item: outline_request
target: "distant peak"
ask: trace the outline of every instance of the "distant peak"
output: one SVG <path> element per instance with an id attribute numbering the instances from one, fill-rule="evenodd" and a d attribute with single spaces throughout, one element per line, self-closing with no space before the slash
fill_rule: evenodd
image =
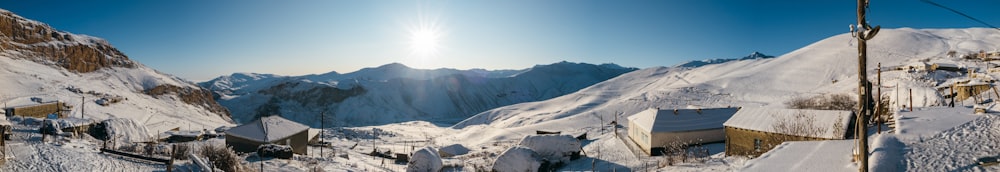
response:
<path id="1" fill-rule="evenodd" d="M 273 74 L 266 74 L 247 72 L 238 72 L 230 75 L 229 78 L 242 79 L 256 80 L 264 78 L 272 78 L 277 76 Z"/>
<path id="2" fill-rule="evenodd" d="M 629 69 L 626 67 L 624 67 L 614 63 L 605 63 L 598 65 L 605 68 L 620 69 Z"/>
<path id="3" fill-rule="evenodd" d="M 761 59 L 774 58 L 775 56 L 766 55 L 759 52 L 755 51 L 744 57 L 740 58 L 726 59 L 714 59 L 696 60 L 685 62 L 677 65 L 674 67 L 687 67 L 691 68 L 705 66 L 705 65 L 725 63 L 730 61 L 739 60 L 746 60 Z"/>
<path id="4" fill-rule="evenodd" d="M 750 54 L 749 55 L 742 58 L 739 60 L 755 59 L 768 58 L 772 58 L 775 56 L 766 55 L 762 53 L 755 51 Z"/>
<path id="5" fill-rule="evenodd" d="M 401 63 L 395 62 L 392 63 L 386 64 L 378 67 L 376 68 L 383 69 L 413 69 Z"/>
<path id="6" fill-rule="evenodd" d="M 232 77 L 253 77 L 259 75 L 258 73 L 244 72 L 239 72 L 231 74 Z"/>

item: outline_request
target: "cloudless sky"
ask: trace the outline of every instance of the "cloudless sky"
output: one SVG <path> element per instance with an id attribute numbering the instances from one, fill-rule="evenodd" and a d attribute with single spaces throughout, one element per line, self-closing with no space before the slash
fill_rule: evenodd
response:
<path id="1" fill-rule="evenodd" d="M 684 61 L 713 58 L 738 58 L 755 51 L 771 55 L 781 55 L 828 37 L 848 32 L 848 25 L 856 22 L 856 1 L 848 0 L 831 1 L 689 0 L 645 1 L 539 0 L 410 1 L 262 0 L 95 0 L 91 1 L 15 0 L 0 0 L 0 7 L 27 18 L 44 22 L 60 30 L 104 38 L 131 58 L 150 67 L 191 80 L 200 81 L 236 72 L 272 73 L 282 75 L 318 74 L 333 71 L 344 73 L 394 62 L 402 63 L 415 68 L 451 68 L 520 69 L 562 61 L 594 63 L 614 63 L 631 67 L 671 66 Z M 946 10 L 915 0 L 872 0 L 869 23 L 887 28 L 964 28 L 985 26 Z M 940 3 L 995 25 L 1000 25 L 1000 0 L 936 0 Z M 416 54 L 411 46 L 412 32 L 423 25 L 433 28 L 439 46 L 433 54 Z"/>

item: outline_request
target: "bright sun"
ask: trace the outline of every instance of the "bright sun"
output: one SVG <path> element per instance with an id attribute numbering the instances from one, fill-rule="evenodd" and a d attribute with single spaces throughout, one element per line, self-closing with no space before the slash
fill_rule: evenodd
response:
<path id="1" fill-rule="evenodd" d="M 410 45 L 412 50 L 414 54 L 421 56 L 427 56 L 434 55 L 439 47 L 439 41 L 440 33 L 432 29 L 428 28 L 419 28 L 411 31 L 410 40 Z"/>

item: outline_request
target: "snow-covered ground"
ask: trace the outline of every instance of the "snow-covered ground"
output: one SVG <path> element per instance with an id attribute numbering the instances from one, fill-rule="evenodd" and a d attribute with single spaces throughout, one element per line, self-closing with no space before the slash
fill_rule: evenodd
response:
<path id="1" fill-rule="evenodd" d="M 763 172 L 774 171 L 855 171 L 859 168 L 853 161 L 851 155 L 852 151 L 856 145 L 854 140 L 836 140 L 834 141 L 811 141 L 785 142 L 757 158 L 749 161 L 746 166 L 739 170 L 744 171 Z"/>
<path id="2" fill-rule="evenodd" d="M 896 116 L 900 126 L 895 133 L 874 135 L 872 140 L 883 140 L 897 143 L 881 143 L 871 147 L 873 151 L 885 149 L 901 153 L 901 158 L 888 158 L 877 161 L 881 166 L 892 167 L 897 170 L 914 171 L 1000 171 L 1000 166 L 977 166 L 976 158 L 990 157 L 1000 155 L 1000 121 L 1000 114 L 974 114 L 971 108 L 958 107 L 954 108 L 936 107 L 914 109 L 914 112 L 903 112 Z M 895 139 L 882 137 L 894 137 Z M 890 156 L 899 156 L 899 154 Z"/>
<path id="3" fill-rule="evenodd" d="M 332 142 L 332 148 L 310 147 L 310 155 L 296 155 L 292 160 L 243 157 L 245 166 L 252 171 L 310 171 L 315 168 L 330 171 L 403 171 L 407 166 L 385 158 L 366 155 L 372 152 L 410 154 L 419 148 L 459 144 L 470 149 L 469 153 L 442 159 L 445 171 L 470 171 L 490 169 L 493 162 L 504 151 L 517 145 L 521 138 L 539 131 L 560 131 L 564 134 L 586 134 L 588 139 L 580 141 L 585 157 L 570 162 L 559 170 L 640 171 L 736 171 L 746 167 L 779 167 L 763 159 L 756 161 L 738 157 L 725 157 L 718 144 L 706 145 L 712 156 L 698 157 L 671 163 L 664 157 L 652 157 L 631 153 L 628 142 L 615 135 L 616 130 L 628 130 L 610 123 L 625 124 L 628 116 L 649 108 L 782 107 L 793 98 L 835 93 L 856 94 L 856 50 L 850 34 L 841 34 L 820 41 L 779 57 L 733 61 L 690 68 L 653 67 L 624 74 L 582 89 L 597 79 L 585 77 L 557 81 L 551 78 L 563 76 L 557 71 L 527 70 L 510 77 L 512 81 L 480 87 L 485 78 L 500 77 L 493 73 L 477 78 L 466 75 L 453 75 L 428 81 L 428 73 L 406 73 L 407 69 L 397 66 L 368 70 L 373 78 L 363 82 L 340 78 L 341 74 L 305 76 L 281 89 L 269 90 L 296 92 L 285 96 L 303 95 L 316 88 L 350 89 L 353 84 L 370 84 L 370 90 L 382 90 L 363 97 L 348 97 L 335 107 L 334 115 L 354 114 L 350 117 L 340 116 L 341 124 L 357 121 L 375 122 L 380 125 L 330 128 L 324 131 L 324 139 Z M 890 70 L 882 73 L 881 96 L 889 98 L 892 110 L 904 110 L 895 117 L 897 127 L 892 132 L 872 135 L 872 169 L 893 171 L 999 171 L 1000 167 L 975 165 L 975 158 L 1000 155 L 1000 117 L 996 116 L 1000 108 L 990 105 L 991 113 L 974 115 L 971 100 L 959 100 L 957 109 L 941 107 L 947 100 L 940 89 L 971 76 L 963 72 Z M 0 56 L 0 78 L 7 82 L 0 82 L 0 101 L 13 105 L 31 104 L 31 98 L 36 97 L 86 107 L 86 112 L 76 109 L 69 115 L 92 119 L 128 118 L 146 127 L 150 135 L 178 127 L 184 130 L 199 130 L 234 125 L 230 120 L 203 108 L 184 103 L 176 96 L 150 96 L 142 92 L 152 87 L 165 84 L 183 87 L 196 87 L 190 83 L 143 66 L 132 68 L 113 67 L 81 74 L 27 60 Z M 900 29 L 882 29 L 879 36 L 870 41 L 869 73 L 875 74 L 875 64 L 880 63 L 887 69 L 920 62 L 951 65 L 985 73 L 990 63 L 947 56 L 950 51 L 965 54 L 1000 46 L 1000 31 L 982 28 L 958 29 Z M 63 139 L 43 142 L 35 124 L 15 124 L 14 138 L 7 147 L 10 155 L 0 171 L 163 171 L 166 166 L 98 153 L 99 141 L 92 139 Z M 243 79 L 227 80 L 219 91 L 236 91 L 223 95 L 221 99 L 232 100 L 230 107 L 244 103 L 259 105 L 271 100 L 269 96 L 253 96 L 263 89 L 279 86 L 267 84 L 258 88 L 240 82 L 265 79 L 276 76 L 254 75 Z M 282 100 L 280 112 L 297 112 L 297 120 L 316 122 L 319 106 L 284 106 L 295 100 Z M 815 156 L 813 152 L 799 150 L 810 146 L 801 144 L 787 144 L 769 158 L 783 159 Z M 100 97 L 73 90 L 123 97 L 125 101 L 107 106 L 98 106 L 92 101 Z M 483 112 L 456 124 L 438 123 L 439 117 L 461 117 L 458 112 Z M 418 79 L 389 79 L 381 78 L 399 72 Z M 844 158 L 834 158 L 833 167 L 852 167 Z M 247 106 L 233 111 L 245 116 L 260 106 Z M 847 141 L 833 141 L 833 147 L 842 152 Z M 211 139 L 198 144 L 223 144 L 222 139 Z M 911 102 L 916 107 L 912 113 L 901 107 Z M 550 74 L 544 77 L 525 75 L 531 71 Z M 514 82 L 528 82 L 530 86 L 513 88 Z M 414 92 L 418 86 L 434 92 Z M 475 96 L 456 96 L 467 92 L 477 92 Z M 183 161 L 180 167 L 191 167 L 190 162 Z"/>
<path id="4" fill-rule="evenodd" d="M 159 73 L 152 69 L 142 66 L 133 69 L 127 68 L 110 68 L 88 73 L 73 73 L 63 69 L 37 63 L 23 59 L 13 59 L 0 55 L 0 77 L 5 81 L 16 81 L 14 82 L 0 82 L 0 102 L 9 107 L 37 104 L 30 99 L 34 97 L 40 98 L 44 101 L 60 101 L 73 106 L 73 110 L 65 116 L 81 117 L 98 121 L 112 118 L 131 118 L 150 128 L 150 132 L 163 131 L 178 127 L 187 130 L 213 129 L 220 126 L 230 126 L 234 125 L 228 117 L 221 116 L 202 107 L 184 103 L 179 97 L 172 95 L 164 95 L 156 97 L 145 94 L 144 91 L 163 84 L 175 85 L 183 87 L 197 87 L 192 84 L 184 82 L 172 76 Z M 93 103 L 104 95 L 119 96 L 124 99 L 120 102 L 105 106 Z M 70 88 L 79 89 L 82 93 L 74 92 Z M 96 94 L 88 94 L 91 90 Z"/>
<path id="5" fill-rule="evenodd" d="M 27 125 L 15 124 L 12 139 L 7 142 L 6 152 L 8 150 L 7 161 L 4 165 L 0 166 L 0 171 L 149 171 L 164 170 L 167 165 L 144 162 L 139 160 L 127 159 L 107 154 L 101 154 L 99 150 L 102 146 L 100 141 L 92 138 L 77 139 L 49 136 L 43 141 L 42 135 L 37 132 L 38 125 Z"/>

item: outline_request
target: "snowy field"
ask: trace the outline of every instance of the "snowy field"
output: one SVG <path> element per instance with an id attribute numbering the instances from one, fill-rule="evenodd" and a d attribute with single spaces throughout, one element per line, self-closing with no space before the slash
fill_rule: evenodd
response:
<path id="1" fill-rule="evenodd" d="M 872 140 L 898 141 L 894 143 L 882 143 L 885 147 L 873 147 L 872 150 L 887 149 L 895 149 L 903 153 L 902 159 L 889 158 L 877 162 L 884 166 L 895 166 L 897 170 L 915 171 L 1000 171 L 1000 166 L 978 166 L 975 159 L 979 158 L 1000 155 L 1000 114 L 974 114 L 971 108 L 942 108 L 914 109 L 914 112 L 902 112 L 897 116 L 900 123 L 900 130 L 893 134 L 874 135 Z M 887 139 L 878 137 L 895 137 L 896 139 Z"/>
<path id="2" fill-rule="evenodd" d="M 166 165 L 143 162 L 139 160 L 127 159 L 116 156 L 100 153 L 101 141 L 92 138 L 86 139 L 73 139 L 50 136 L 43 141 L 42 135 L 37 132 L 37 125 L 26 125 L 16 124 L 11 139 L 8 143 L 5 151 L 9 151 L 6 163 L 0 167 L 0 171 L 161 171 L 166 169 Z"/>
<path id="3" fill-rule="evenodd" d="M 822 171 L 844 171 L 856 166 L 841 155 L 853 146 L 847 141 L 788 143 L 759 159 L 723 156 L 724 145 L 714 144 L 705 145 L 708 155 L 677 160 L 635 153 L 630 142 L 616 135 L 630 115 L 649 108 L 665 109 L 731 107 L 784 108 L 789 100 L 801 97 L 831 94 L 856 95 L 856 60 L 856 51 L 849 32 L 822 40 L 776 58 L 738 60 L 690 68 L 654 67 L 631 72 L 584 88 L 562 89 L 548 88 L 562 84 L 544 82 L 537 87 L 517 88 L 521 94 L 536 89 L 546 98 L 507 96 L 507 85 L 498 84 L 488 89 L 469 89 L 462 93 L 481 93 L 482 101 L 442 101 L 446 98 L 414 100 L 400 97 L 406 87 L 386 87 L 387 92 L 375 92 L 361 100 L 349 100 L 341 106 L 360 109 L 336 114 L 349 114 L 377 125 L 356 127 L 338 127 L 325 129 L 323 139 L 332 143 L 330 148 L 310 147 L 309 155 L 296 155 L 290 159 L 259 158 L 254 154 L 241 155 L 241 165 L 248 171 L 406 171 L 407 165 L 388 158 L 371 156 L 373 152 L 386 155 L 409 154 L 428 146 L 436 148 L 457 144 L 471 151 L 442 159 L 444 171 L 488 171 L 500 155 L 537 131 L 558 131 L 574 136 L 585 134 L 588 138 L 581 141 L 583 157 L 565 164 L 559 171 L 778 171 L 789 170 L 787 161 L 823 161 L 836 169 L 800 169 Z M 982 28 L 958 29 L 923 29 L 900 28 L 882 30 L 879 36 L 871 41 L 869 67 L 882 62 L 884 69 L 901 69 L 882 72 L 881 97 L 888 97 L 893 111 L 902 111 L 894 116 L 896 128 L 870 137 L 872 171 L 1000 171 L 1000 166 L 978 166 L 975 159 L 1000 155 L 1000 107 L 994 106 L 1000 97 L 985 97 L 990 114 L 973 114 L 972 100 L 958 101 L 958 108 L 944 107 L 946 100 L 942 89 L 970 78 L 1000 78 L 981 65 L 1000 65 L 971 58 L 948 57 L 949 51 L 968 53 L 1000 45 L 1000 32 Z M 183 88 L 198 88 L 191 83 L 140 65 L 136 68 L 106 68 L 90 73 L 74 73 L 64 69 L 27 60 L 0 56 L 0 78 L 10 82 L 0 82 L 0 101 L 11 106 L 33 104 L 31 99 L 58 100 L 75 106 L 68 115 L 93 120 L 128 119 L 144 129 L 130 132 L 126 138 L 145 138 L 176 128 L 195 131 L 235 125 L 230 117 L 212 112 L 203 107 L 185 103 L 176 95 L 151 96 L 143 92 L 161 85 L 171 85 Z M 39 124 L 23 124 L 14 121 L 14 130 L 1 171 L 166 171 L 166 165 L 109 154 L 101 153 L 102 141 L 86 136 L 79 138 L 43 138 L 38 132 Z M 912 64 L 937 64 L 962 68 L 972 72 L 902 70 Z M 433 123 L 420 120 L 449 120 L 471 114 L 457 114 L 459 107 L 473 106 L 486 111 L 455 123 Z M 94 100 L 106 97 L 120 97 L 124 102 L 99 107 Z M 814 157 L 832 153 L 808 150 L 820 146 L 830 146 L 837 156 L 827 159 Z M 189 171 L 197 167 L 190 160 L 176 162 L 179 171 Z M 224 139 L 215 138 L 191 143 L 195 145 L 224 145 Z M 312 113 L 296 113 L 301 121 L 316 121 Z M 270 100 L 246 95 L 245 102 Z M 414 102 L 431 108 L 414 111 Z M 585 87 L 583 83 L 562 83 L 566 85 Z M 508 97 L 504 102 L 496 102 L 496 97 Z M 233 110 L 245 118 L 250 113 Z M 429 87 L 446 88 L 443 82 Z M 302 106 L 295 113 L 313 109 Z M 441 102 L 449 102 L 447 107 L 436 106 Z M 916 107 L 911 113 L 904 106 Z"/>

